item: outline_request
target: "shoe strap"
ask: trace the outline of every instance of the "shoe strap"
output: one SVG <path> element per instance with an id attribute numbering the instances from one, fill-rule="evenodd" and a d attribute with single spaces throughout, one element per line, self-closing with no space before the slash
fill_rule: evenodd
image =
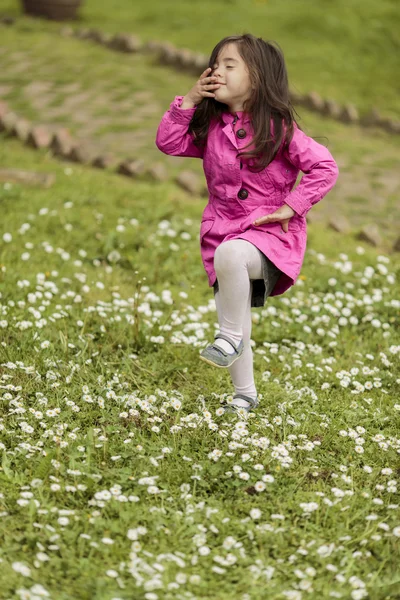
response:
<path id="1" fill-rule="evenodd" d="M 235 394 L 233 397 L 233 399 L 242 399 L 246 401 L 253 407 L 257 406 L 258 402 L 257 398 L 255 399 L 254 399 L 243 394 Z"/>
<path id="2" fill-rule="evenodd" d="M 229 343 L 230 343 L 236 353 L 238 354 L 238 347 L 236 347 L 231 339 L 226 335 L 222 333 L 217 333 L 219 334 L 215 335 L 215 340 L 219 338 L 223 339 Z"/>
<path id="3" fill-rule="evenodd" d="M 211 344 L 210 347 L 222 354 L 225 357 L 231 356 L 232 355 L 228 353 L 224 350 L 215 344 Z"/>

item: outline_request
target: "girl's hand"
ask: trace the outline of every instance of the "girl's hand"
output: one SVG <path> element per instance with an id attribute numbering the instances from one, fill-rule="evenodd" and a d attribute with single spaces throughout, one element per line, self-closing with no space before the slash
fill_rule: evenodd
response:
<path id="1" fill-rule="evenodd" d="M 185 100 L 194 104 L 195 105 L 199 104 L 204 97 L 215 97 L 215 94 L 210 91 L 221 86 L 218 84 L 216 84 L 217 78 L 213 76 L 208 76 L 212 69 L 208 67 L 200 76 L 199 80 L 195 84 L 191 89 L 185 96 L 183 100 L 182 107 L 185 102 Z"/>
<path id="2" fill-rule="evenodd" d="M 265 223 L 274 222 L 281 222 L 283 231 L 288 233 L 288 225 L 290 218 L 296 214 L 294 210 L 289 206 L 289 205 L 285 204 L 278 208 L 274 213 L 266 215 L 257 219 L 257 220 L 252 223 L 255 225 L 260 225 Z"/>

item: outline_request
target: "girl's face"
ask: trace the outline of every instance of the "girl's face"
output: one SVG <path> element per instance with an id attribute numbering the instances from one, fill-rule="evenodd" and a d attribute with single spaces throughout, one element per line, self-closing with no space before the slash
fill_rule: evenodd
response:
<path id="1" fill-rule="evenodd" d="M 219 80 L 215 83 L 221 83 L 220 87 L 213 90 L 216 100 L 227 105 L 231 112 L 239 111 L 243 111 L 243 102 L 250 96 L 251 90 L 251 84 L 248 70 L 246 65 L 236 48 L 236 44 L 232 43 L 225 45 L 220 52 L 214 65 L 212 65 L 213 69 L 212 74 Z"/>

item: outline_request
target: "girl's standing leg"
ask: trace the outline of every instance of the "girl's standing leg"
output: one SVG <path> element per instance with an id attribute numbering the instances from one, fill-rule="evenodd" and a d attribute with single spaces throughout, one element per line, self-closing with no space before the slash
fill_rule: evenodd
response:
<path id="1" fill-rule="evenodd" d="M 262 269 L 262 254 L 255 245 L 243 239 L 235 239 L 220 243 L 214 254 L 214 268 L 217 275 L 222 310 L 220 326 L 220 331 L 230 337 L 237 346 L 243 336 L 243 324 L 250 291 L 250 279 L 263 278 Z M 214 342 L 228 352 L 233 353 L 231 345 L 226 340 L 219 339 Z"/>
<path id="2" fill-rule="evenodd" d="M 250 279 L 263 279 L 262 266 L 262 254 L 257 247 L 246 240 L 238 239 L 224 242 L 216 249 L 214 257 L 214 266 L 217 276 L 220 290 L 215 294 L 215 298 L 221 332 L 227 334 L 237 345 L 243 337 L 244 353 L 229 368 L 236 393 L 242 393 L 255 398 L 257 394 L 254 382 L 253 369 L 253 354 L 250 343 L 252 323 L 251 318 L 251 299 L 252 285 Z M 218 338 L 214 343 L 228 352 L 233 352 L 232 348 L 228 342 Z M 235 403 L 244 405 L 242 400 L 237 400 Z"/>
<path id="3" fill-rule="evenodd" d="M 256 399 L 257 393 L 254 379 L 253 360 L 253 352 L 250 343 L 252 327 L 251 310 L 251 302 L 252 282 L 250 282 L 250 291 L 244 321 L 242 326 L 244 346 L 244 350 L 240 358 L 233 363 L 229 368 L 230 375 L 235 389 L 235 393 L 246 395 Z M 222 319 L 222 309 L 220 299 L 220 293 L 218 290 L 215 295 L 215 300 L 219 323 Z M 247 402 L 238 399 L 235 403 L 240 405 L 247 406 Z"/>

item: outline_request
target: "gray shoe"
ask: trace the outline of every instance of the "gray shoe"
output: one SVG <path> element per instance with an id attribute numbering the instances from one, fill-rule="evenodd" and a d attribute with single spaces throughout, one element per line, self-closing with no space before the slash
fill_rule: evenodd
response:
<path id="1" fill-rule="evenodd" d="M 236 412 L 241 409 L 249 412 L 257 407 L 259 403 L 258 401 L 258 397 L 255 399 L 247 396 L 243 394 L 235 394 L 232 399 L 242 399 L 248 402 L 250 406 L 244 407 L 246 406 L 239 406 L 234 404 L 230 404 L 226 403 L 222 404 L 222 408 L 224 408 L 224 412 Z"/>
<path id="2" fill-rule="evenodd" d="M 200 359 L 214 366 L 226 368 L 233 364 L 241 355 L 244 350 L 244 343 L 242 339 L 237 347 L 235 345 L 232 339 L 222 333 L 218 333 L 215 337 L 215 340 L 219 338 L 226 340 L 231 344 L 235 351 L 232 354 L 228 353 L 214 344 L 211 344 L 201 351 L 200 355 Z"/>

